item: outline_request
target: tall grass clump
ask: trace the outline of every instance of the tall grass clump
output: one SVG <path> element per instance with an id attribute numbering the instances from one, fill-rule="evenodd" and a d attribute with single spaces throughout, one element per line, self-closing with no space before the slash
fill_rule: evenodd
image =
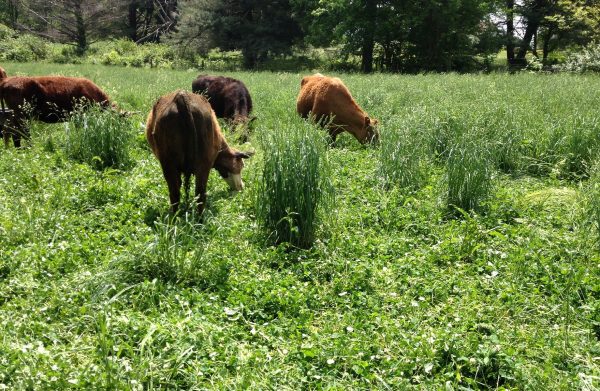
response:
<path id="1" fill-rule="evenodd" d="M 308 248 L 314 242 L 317 228 L 322 220 L 325 209 L 332 205 L 333 189 L 330 180 L 330 169 L 326 154 L 327 143 L 325 132 L 304 121 L 281 126 L 270 132 L 263 135 L 261 141 L 264 151 L 264 163 L 262 175 L 257 188 L 256 209 L 258 221 L 267 230 L 273 233 L 276 243 L 287 242 L 297 247 Z"/>
<path id="2" fill-rule="evenodd" d="M 590 177 L 585 188 L 584 198 L 585 206 L 584 210 L 585 212 L 585 217 L 588 223 L 592 225 L 597 236 L 596 239 L 598 244 L 600 244 L 600 160 L 596 160 L 590 170 Z"/>
<path id="3" fill-rule="evenodd" d="M 429 164 L 428 154 L 424 143 L 422 130 L 416 124 L 404 122 L 397 128 L 382 129 L 381 136 L 381 144 L 379 160 L 379 167 L 380 173 L 384 186 L 389 189 L 395 186 L 408 191 L 413 191 L 418 189 L 427 181 Z"/>
<path id="4" fill-rule="evenodd" d="M 171 216 L 165 217 L 162 221 L 156 222 L 154 236 L 131 257 L 123 263 L 125 274 L 130 281 L 136 282 L 140 281 L 157 280 L 189 286 L 196 286 L 205 289 L 217 289 L 225 284 L 229 275 L 230 266 L 228 260 L 222 256 L 214 257 L 206 251 L 211 245 L 211 237 L 205 233 L 203 226 L 195 221 L 195 217 L 191 215 L 186 215 L 180 218 Z"/>
<path id="5" fill-rule="evenodd" d="M 480 208 L 481 204 L 488 196 L 491 190 L 492 170 L 492 160 L 486 145 L 479 140 L 480 135 L 474 134 L 466 134 L 449 149 L 446 167 L 447 195 L 447 205 L 451 208 L 459 208 L 466 211 L 474 210 L 476 211 Z"/>
<path id="6" fill-rule="evenodd" d="M 130 153 L 130 149 L 135 139 L 134 129 L 129 120 L 113 110 L 106 110 L 96 105 L 90 107 L 81 106 L 75 110 L 71 118 L 70 122 L 66 123 L 66 136 L 65 153 L 71 158 L 77 161 L 86 163 L 99 170 L 110 167 L 120 169 L 127 169 L 134 163 Z"/>

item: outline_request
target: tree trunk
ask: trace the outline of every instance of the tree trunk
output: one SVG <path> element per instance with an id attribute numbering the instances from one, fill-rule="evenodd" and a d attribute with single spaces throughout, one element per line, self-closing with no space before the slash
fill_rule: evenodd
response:
<path id="1" fill-rule="evenodd" d="M 365 73 L 371 73 L 373 69 L 374 34 L 374 30 L 376 25 L 376 17 L 377 5 L 376 0 L 366 0 L 365 7 L 365 14 L 366 20 L 365 29 L 362 46 L 362 56 L 361 71 Z"/>
<path id="2" fill-rule="evenodd" d="M 77 51 L 80 55 L 84 54 L 87 49 L 88 45 L 87 40 L 87 30 L 84 19 L 83 15 L 83 11 L 81 6 L 81 2 L 77 2 L 74 5 L 75 9 L 73 10 L 75 14 L 76 24 L 76 37 Z"/>
<path id="3" fill-rule="evenodd" d="M 531 42 L 537 30 L 538 26 L 537 22 L 532 21 L 527 24 L 527 26 L 523 40 L 519 48 L 516 58 L 517 61 L 524 61 L 526 55 L 528 51 L 531 47 Z"/>
<path id="4" fill-rule="evenodd" d="M 543 8 L 545 4 L 544 0 L 536 0 L 529 11 L 529 15 L 527 17 L 527 28 L 526 26 L 525 34 L 520 46 L 516 57 L 516 61 L 520 64 L 526 64 L 525 58 L 528 50 L 531 49 L 531 44 L 532 40 L 537 34 L 538 29 L 541 22 L 543 18 Z M 535 55 L 535 49 L 532 49 Z"/>
<path id="5" fill-rule="evenodd" d="M 256 68 L 257 62 L 257 55 L 253 50 L 249 49 L 244 49 L 242 50 L 243 60 L 243 65 L 245 69 L 251 70 Z"/>
<path id="6" fill-rule="evenodd" d="M 553 28 L 549 27 L 544 37 L 543 50 L 543 60 L 544 64 L 546 63 L 550 50 L 550 41 L 552 37 L 553 33 Z"/>
<path id="7" fill-rule="evenodd" d="M 373 57 L 374 43 L 372 37 L 370 38 L 365 38 L 362 49 L 362 58 L 361 71 L 365 73 L 373 73 Z"/>
<path id="8" fill-rule="evenodd" d="M 515 29 L 514 24 L 514 0 L 506 0 L 506 6 L 507 10 L 506 17 L 507 34 L 506 38 L 507 60 L 509 67 L 513 65 L 515 57 L 514 52 L 515 48 L 514 39 L 514 33 Z"/>
<path id="9" fill-rule="evenodd" d="M 8 0 L 8 6 L 7 11 L 9 19 L 10 27 L 13 29 L 17 29 L 17 25 L 19 13 L 18 10 L 18 5 L 16 1 L 12 0 Z"/>
<path id="10" fill-rule="evenodd" d="M 137 8 L 137 1 L 130 1 L 128 8 L 128 27 L 129 37 L 132 41 L 136 42 L 138 39 L 137 31 L 138 27 Z"/>

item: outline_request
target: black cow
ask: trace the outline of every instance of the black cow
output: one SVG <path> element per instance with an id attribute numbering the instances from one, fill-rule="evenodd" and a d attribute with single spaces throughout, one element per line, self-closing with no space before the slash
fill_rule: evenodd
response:
<path id="1" fill-rule="evenodd" d="M 248 123 L 253 119 L 249 117 L 252 110 L 252 101 L 248 90 L 243 82 L 232 78 L 221 76 L 217 76 L 199 75 L 197 79 L 192 82 L 192 92 L 202 94 L 208 98 L 209 102 L 217 117 L 227 119 L 235 123 Z"/>

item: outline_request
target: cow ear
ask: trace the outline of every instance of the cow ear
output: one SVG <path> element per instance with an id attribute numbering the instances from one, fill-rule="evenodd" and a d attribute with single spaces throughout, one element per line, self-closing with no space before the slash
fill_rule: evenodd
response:
<path id="1" fill-rule="evenodd" d="M 241 152 L 237 151 L 239 152 L 235 152 L 235 158 L 240 158 L 245 159 L 249 158 L 254 155 L 255 152 L 251 151 L 245 152 Z"/>
<path id="2" fill-rule="evenodd" d="M 365 116 L 365 127 L 368 127 L 369 126 L 371 122 L 369 117 L 367 116 Z"/>

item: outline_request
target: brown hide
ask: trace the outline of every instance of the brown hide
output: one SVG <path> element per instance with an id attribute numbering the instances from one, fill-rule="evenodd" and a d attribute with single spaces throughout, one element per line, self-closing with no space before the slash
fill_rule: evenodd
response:
<path id="1" fill-rule="evenodd" d="M 197 79 L 192 82 L 192 91 L 199 94 L 203 94 L 207 96 L 209 102 L 217 117 L 227 119 L 235 122 L 244 123 L 249 122 L 249 115 L 253 108 L 250 94 L 244 83 L 239 80 L 222 76 L 217 76 L 199 75 Z"/>
<path id="2" fill-rule="evenodd" d="M 359 142 L 364 143 L 378 139 L 378 134 L 375 128 L 377 120 L 370 118 L 355 102 L 347 88 L 339 78 L 326 77 L 320 74 L 316 74 L 311 76 L 307 76 L 302 79 L 300 92 L 297 99 L 297 111 L 303 118 L 314 116 L 315 120 L 323 125 L 328 124 L 328 130 L 334 142 L 338 134 L 344 131 L 351 133 Z"/>
<path id="3" fill-rule="evenodd" d="M 147 119 L 146 130 L 146 137 L 153 152 L 159 161 L 168 187 L 172 212 L 176 212 L 180 201 L 180 192 L 183 176 L 185 183 L 186 191 L 189 184 L 190 176 L 194 175 L 196 180 L 195 187 L 199 214 L 203 211 L 206 200 L 206 186 L 211 168 L 215 168 L 225 180 L 240 174 L 243 167 L 243 158 L 248 158 L 248 154 L 238 152 L 230 148 L 220 130 L 215 114 L 207 100 L 202 96 L 181 90 L 161 97 L 155 104 Z M 241 190 L 242 182 L 235 190 Z"/>
<path id="4" fill-rule="evenodd" d="M 4 103 L 6 107 L 14 111 L 14 116 L 11 121 L 12 125 L 10 131 L 5 130 L 4 134 L 5 144 L 9 143 L 8 138 L 11 134 L 16 147 L 20 146 L 20 136 L 27 136 L 28 132 L 25 126 L 25 120 L 30 117 L 49 123 L 64 122 L 77 103 L 83 101 L 99 103 L 105 106 L 110 104 L 109 97 L 98 86 L 88 79 L 58 76 L 45 76 L 43 77 L 10 77 L 0 80 L 0 98 Z"/>

